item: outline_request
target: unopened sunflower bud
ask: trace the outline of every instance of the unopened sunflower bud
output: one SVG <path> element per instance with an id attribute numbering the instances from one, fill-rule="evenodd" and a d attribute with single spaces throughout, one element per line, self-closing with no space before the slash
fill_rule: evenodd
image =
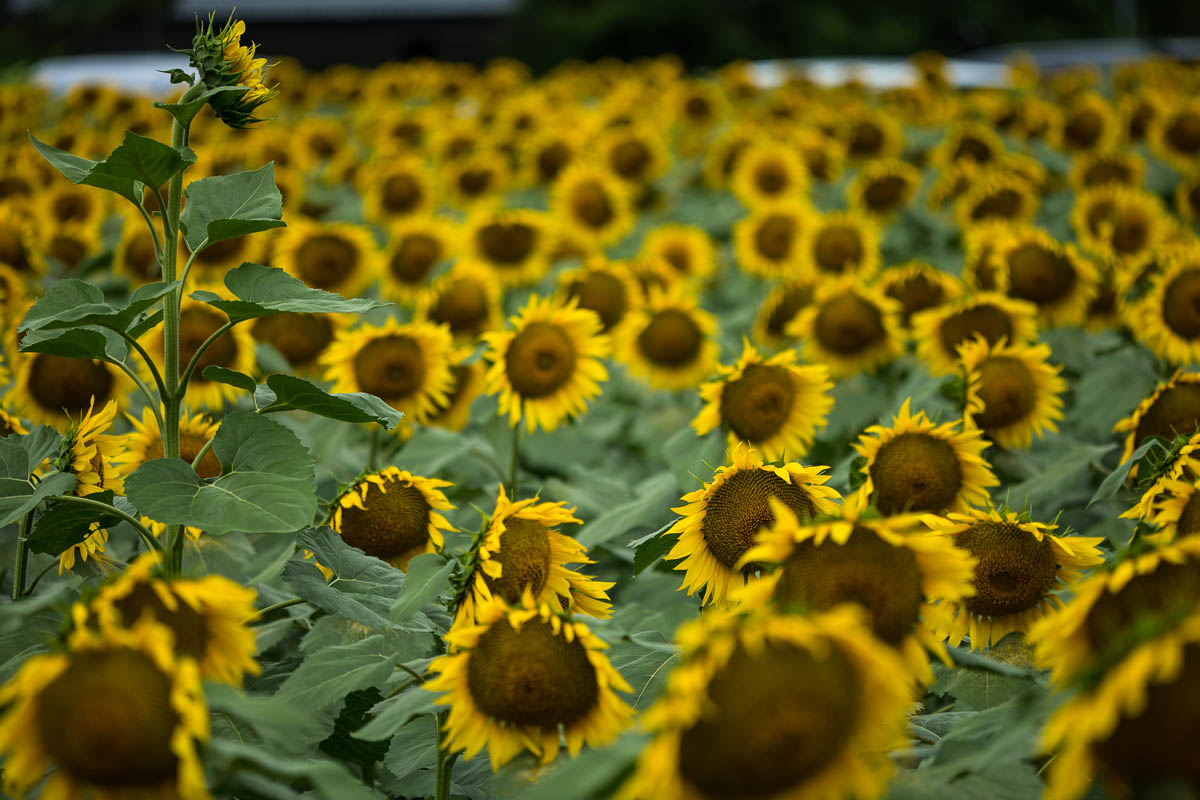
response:
<path id="1" fill-rule="evenodd" d="M 243 45 L 240 40 L 245 33 L 245 23 L 231 18 L 220 31 L 214 31 L 211 15 L 206 23 L 198 22 L 192 48 L 187 53 L 194 68 L 198 70 L 201 82 L 210 89 L 225 87 L 246 87 L 243 91 L 220 92 L 211 96 L 208 102 L 219 118 L 231 127 L 244 128 L 262 120 L 253 116 L 255 110 L 279 93 L 264 83 L 265 72 L 269 66 L 265 58 L 255 58 L 257 44 Z"/>

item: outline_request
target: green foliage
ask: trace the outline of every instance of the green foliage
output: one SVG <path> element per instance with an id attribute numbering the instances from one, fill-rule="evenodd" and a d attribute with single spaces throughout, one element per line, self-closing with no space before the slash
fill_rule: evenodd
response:
<path id="1" fill-rule="evenodd" d="M 140 207 L 142 188 L 146 185 L 156 190 L 171 177 L 195 161 L 195 154 L 186 148 L 178 150 L 155 140 L 126 131 L 125 140 L 105 160 L 97 162 L 71 154 L 41 142 L 30 133 L 30 138 L 34 146 L 49 163 L 75 184 L 82 184 L 107 190 L 120 195 Z"/>
<path id="2" fill-rule="evenodd" d="M 224 283 L 237 300 L 226 300 L 213 293 L 205 291 L 192 292 L 191 297 L 214 306 L 222 311 L 234 322 L 238 322 L 278 313 L 304 312 L 311 313 L 360 313 L 388 305 L 375 300 L 363 298 L 348 299 L 322 290 L 311 288 L 280 269 L 251 263 L 245 263 L 225 274 Z"/>
<path id="3" fill-rule="evenodd" d="M 44 435 L 35 439 L 30 435 L 0 439 L 0 525 L 7 525 L 16 521 L 51 496 L 68 492 L 75 487 L 76 478 L 67 472 L 53 472 L 35 483 L 32 479 L 32 473 L 44 459 L 45 443 L 50 440 Z"/>
<path id="4" fill-rule="evenodd" d="M 189 249 L 194 252 L 223 240 L 284 226 L 282 219 L 282 197 L 275 184 L 273 164 L 269 163 L 257 170 L 206 178 L 189 184 L 186 190 L 187 204 L 179 218 Z"/>
<path id="5" fill-rule="evenodd" d="M 114 513 L 107 513 L 100 509 L 75 503 L 58 501 L 48 504 L 47 509 L 38 517 L 29 540 L 31 552 L 56 556 L 85 539 L 91 531 L 92 524 L 96 523 L 102 528 L 121 522 L 121 517 Z M 88 496 L 92 500 L 109 505 L 113 504 L 114 496 L 110 489 Z"/>
<path id="6" fill-rule="evenodd" d="M 316 561 L 334 572 L 333 578 L 327 582 L 312 562 L 301 557 L 288 562 L 283 571 L 284 579 L 301 597 L 326 612 L 343 616 L 369 628 L 386 629 L 391 626 L 390 614 L 393 604 L 403 589 L 405 575 L 387 564 L 347 545 L 337 533 L 328 528 L 301 532 L 296 545 L 301 552 L 310 551 Z"/>

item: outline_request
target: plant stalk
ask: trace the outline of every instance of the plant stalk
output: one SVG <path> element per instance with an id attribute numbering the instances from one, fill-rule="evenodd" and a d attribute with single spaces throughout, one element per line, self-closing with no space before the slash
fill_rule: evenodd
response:
<path id="1" fill-rule="evenodd" d="M 454 763 L 457 759 L 458 753 L 447 753 L 447 744 L 444 728 L 446 722 L 447 712 L 440 712 L 435 717 L 437 728 L 438 746 L 436 767 L 435 800 L 450 800 L 450 791 L 452 771 Z"/>
<path id="2" fill-rule="evenodd" d="M 521 434 L 521 423 L 513 427 L 512 446 L 510 456 L 508 483 L 509 495 L 511 499 L 515 500 L 517 496 L 518 486 L 519 458 Z"/>
<path id="3" fill-rule="evenodd" d="M 24 581 L 28 565 L 28 538 L 35 511 L 31 509 L 22 520 L 19 533 L 17 552 L 14 567 L 13 588 L 12 597 L 14 601 L 19 600 L 25 593 Z"/>

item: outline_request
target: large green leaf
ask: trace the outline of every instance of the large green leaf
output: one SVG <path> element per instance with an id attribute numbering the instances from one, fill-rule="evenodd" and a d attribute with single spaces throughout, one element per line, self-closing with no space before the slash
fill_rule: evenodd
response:
<path id="1" fill-rule="evenodd" d="M 194 526 L 214 535 L 237 530 L 249 533 L 293 532 L 310 526 L 316 509 L 314 461 L 304 446 L 288 428 L 245 410 L 225 416 L 213 442 L 213 451 L 222 465 L 222 474 L 210 483 L 202 481 L 189 464 L 177 459 L 158 459 L 144 463 L 126 481 L 126 494 L 142 513 L 162 523 Z"/>
<path id="2" fill-rule="evenodd" d="M 208 303 L 224 312 L 232 321 L 236 322 L 278 313 L 300 312 L 317 313 L 360 313 L 388 304 L 365 298 L 344 298 L 339 295 L 310 287 L 280 269 L 247 262 L 225 274 L 224 283 L 237 300 L 226 300 L 211 292 L 197 291 L 189 295 L 194 299 Z"/>
<path id="3" fill-rule="evenodd" d="M 402 590 L 390 612 L 390 618 L 393 623 L 401 623 L 413 617 L 425 604 L 433 601 L 440 593 L 449 589 L 455 561 L 437 553 L 427 553 L 416 556 L 409 564 Z"/>
<path id="4" fill-rule="evenodd" d="M 215 786 L 217 796 L 294 798 L 299 796 L 320 798 L 324 800 L 377 800 L 383 796 L 368 788 L 348 771 L 345 766 L 330 760 L 317 759 L 310 756 L 283 756 L 255 744 L 222 738 L 214 738 L 207 747 L 207 760 L 225 780 L 235 783 L 233 787 Z"/>
<path id="5" fill-rule="evenodd" d="M 45 353 L 72 358 L 95 359 L 117 362 L 123 362 L 128 351 L 126 344 L 119 334 L 109 330 L 93 327 L 31 330 L 21 338 L 21 352 Z"/>
<path id="6" fill-rule="evenodd" d="M 384 636 L 377 634 L 350 645 L 329 647 L 310 654 L 292 674 L 282 683 L 276 696 L 281 700 L 306 708 L 323 709 L 333 706 L 343 700 L 350 691 L 381 685 L 391 674 L 398 660 L 397 654 L 389 650 Z"/>
<path id="7" fill-rule="evenodd" d="M 373 719 L 355 732 L 356 738 L 373 741 L 388 739 L 415 717 L 433 714 L 436 709 L 435 702 L 437 695 L 422 688 L 418 683 L 403 692 L 380 702 L 372 708 Z"/>
<path id="8" fill-rule="evenodd" d="M 79 327 L 87 325 L 103 327 L 123 332 L 144 312 L 153 306 L 180 283 L 148 283 L 134 291 L 125 305 L 115 306 L 108 303 L 99 289 L 82 281 L 68 278 L 57 281 L 30 309 L 18 327 L 22 333 L 37 330 L 48 330 Z"/>
<path id="9" fill-rule="evenodd" d="M 638 486 L 636 497 L 625 504 L 611 510 L 584 526 L 577 539 L 588 548 L 601 544 L 637 528 L 658 528 L 673 515 L 669 508 L 678 501 L 679 495 L 675 476 L 668 470 L 648 478 Z"/>
<path id="10" fill-rule="evenodd" d="M 261 386 L 255 393 L 261 412 L 300 410 L 332 419 L 354 423 L 376 423 L 389 430 L 398 425 L 404 415 L 376 396 L 365 393 L 333 393 L 327 392 L 306 379 L 284 374 L 273 374 L 266 379 L 267 394 Z"/>
<path id="11" fill-rule="evenodd" d="M 42 457 L 34 461 L 26 442 L 30 437 L 17 437 L 11 436 L 0 439 L 0 526 L 11 524 L 20 518 L 44 499 L 53 495 L 67 492 L 74 488 L 76 480 L 73 475 L 63 472 L 54 472 L 35 483 L 31 480 L 32 472 L 42 462 Z"/>
<path id="12" fill-rule="evenodd" d="M 295 704 L 275 696 L 249 696 L 224 683 L 210 683 L 205 688 L 205 699 L 212 714 L 226 717 L 235 728 L 248 728 L 272 748 L 284 753 L 299 755 L 308 753 L 315 744 L 329 735 L 334 725 L 333 713 Z"/>
<path id="13" fill-rule="evenodd" d="M 177 120 L 183 127 L 187 128 L 195 117 L 208 102 L 211 97 L 221 93 L 234 91 L 239 92 L 247 91 L 249 87 L 241 85 L 221 86 L 207 90 L 195 98 L 185 103 L 173 103 L 155 102 L 154 107 L 164 110 Z M 180 70 L 172 70 L 172 82 L 180 82 L 175 79 L 176 74 L 187 74 Z"/>
<path id="14" fill-rule="evenodd" d="M 185 237 L 189 248 L 194 252 L 204 244 L 210 245 L 220 241 L 286 225 L 282 220 L 282 197 L 274 181 L 273 163 L 269 163 L 257 170 L 207 178 L 189 184 L 186 190 L 187 204 L 181 215 L 181 221 L 186 227 Z"/>
<path id="15" fill-rule="evenodd" d="M 30 133 L 30 139 L 40 154 L 73 183 L 92 186 L 114 192 L 141 206 L 141 185 L 159 187 L 178 171 L 195 161 L 195 154 L 186 149 L 178 150 L 155 140 L 127 131 L 124 142 L 104 160 L 99 162 L 76 156 L 41 142 Z"/>
<path id="16" fill-rule="evenodd" d="M 399 570 L 350 546 L 329 527 L 301 532 L 297 543 L 299 551 L 311 551 L 317 561 L 333 571 L 334 578 L 327 582 L 312 562 L 301 557 L 288 562 L 284 570 L 284 579 L 302 598 L 328 613 L 341 615 L 369 628 L 385 629 L 391 626 L 389 617 L 392 607 L 403 588 L 405 577 Z"/>
<path id="17" fill-rule="evenodd" d="M 29 545 L 32 552 L 56 556 L 84 540 L 91 531 L 92 522 L 104 528 L 121 522 L 121 517 L 89 505 L 72 502 L 58 502 L 52 504 L 39 516 L 29 539 Z M 89 499 L 112 505 L 114 492 L 107 490 L 89 496 Z"/>

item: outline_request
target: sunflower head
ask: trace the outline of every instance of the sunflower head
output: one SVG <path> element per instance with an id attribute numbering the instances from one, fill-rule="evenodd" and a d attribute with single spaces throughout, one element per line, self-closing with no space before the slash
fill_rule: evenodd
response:
<path id="1" fill-rule="evenodd" d="M 418 476 L 393 466 L 377 472 L 366 474 L 338 497 L 328 523 L 350 545 L 403 570 L 417 554 L 439 552 L 444 543 L 443 531 L 455 530 L 440 512 L 453 508 L 441 490 L 453 484 L 446 481 Z"/>
<path id="2" fill-rule="evenodd" d="M 1108 148 L 1116 141 L 1120 134 L 1120 127 L 1114 110 L 1108 101 L 1095 92 L 1086 92 L 1075 98 L 1065 113 L 1059 133 L 1058 146 L 1063 150 L 1074 153 L 1100 151 Z"/>
<path id="3" fill-rule="evenodd" d="M 1100 186 L 1115 184 L 1130 187 L 1136 187 L 1142 184 L 1145 171 L 1145 163 L 1142 157 L 1133 152 L 1115 150 L 1104 153 L 1083 154 L 1074 159 L 1068 181 L 1078 191 Z"/>
<path id="4" fill-rule="evenodd" d="M 260 317 L 249 328 L 255 341 L 270 345 L 298 372 L 310 371 L 315 368 L 320 356 L 346 324 L 340 315 L 315 313 L 289 312 Z"/>
<path id="5" fill-rule="evenodd" d="M 793 148 L 775 140 L 765 138 L 750 142 L 739 155 L 731 177 L 731 189 L 746 206 L 753 208 L 778 202 L 806 194 L 808 186 L 808 172 L 803 161 Z"/>
<path id="6" fill-rule="evenodd" d="M 707 279 L 717 268 L 716 250 L 712 238 L 703 230 L 695 226 L 669 224 L 657 228 L 647 234 L 642 246 L 641 255 L 647 258 L 663 260 L 684 277 L 696 279 Z"/>
<path id="7" fill-rule="evenodd" d="M 959 346 L 959 354 L 966 377 L 966 405 L 964 418 L 968 425 L 980 428 L 990 441 L 1007 448 L 1028 448 L 1035 435 L 1041 437 L 1045 431 L 1057 431 L 1056 422 L 1064 417 L 1062 396 L 1067 390 L 1066 381 L 1060 377 L 1061 368 L 1048 363 L 1051 353 L 1049 345 L 1011 345 L 1003 340 L 990 344 L 980 336 Z"/>
<path id="8" fill-rule="evenodd" d="M 980 337 L 994 345 L 1002 339 L 1012 342 L 1028 342 L 1037 339 L 1036 307 L 1029 303 L 992 292 L 982 292 L 972 295 L 964 296 L 955 301 L 917 313 L 912 319 L 913 336 L 917 342 L 917 352 L 935 374 L 950 374 L 960 372 L 958 348 L 964 343 Z"/>
<path id="9" fill-rule="evenodd" d="M 719 347 L 714 337 L 718 326 L 714 316 L 698 307 L 697 300 L 679 286 L 672 291 L 651 291 L 644 306 L 635 311 L 614 341 L 614 348 L 618 358 L 628 365 L 633 373 L 645 379 L 656 388 L 679 389 L 693 388 L 717 369 Z"/>
<path id="10" fill-rule="evenodd" d="M 133 386 L 124 373 L 105 361 L 81 359 L 44 353 L 22 353 L 17 355 L 14 369 L 16 381 L 12 397 L 16 410 L 34 422 L 65 428 L 71 424 L 72 419 L 82 418 L 95 404 L 106 404 L 114 400 L 119 407 L 123 406 Z"/>
<path id="11" fill-rule="evenodd" d="M 458 244 L 455 225 L 441 218 L 429 216 L 412 216 L 392 224 L 389 232 L 389 242 L 381 257 L 383 266 L 381 287 L 384 294 L 400 302 L 411 301 L 419 290 L 427 286 L 436 266 L 455 257 Z"/>
<path id="12" fill-rule="evenodd" d="M 535 283 L 544 275 L 550 264 L 554 239 L 549 219 L 544 213 L 528 210 L 505 210 L 477 215 L 467 224 L 464 235 L 467 250 L 473 259 L 492 268 L 504 286 L 510 286 Z"/>
<path id="13" fill-rule="evenodd" d="M 851 277 L 827 281 L 818 287 L 813 301 L 785 332 L 804 341 L 804 352 L 808 360 L 827 364 L 833 376 L 843 377 L 862 372 L 872 372 L 902 354 L 904 339 L 900 326 L 901 304 L 873 288 L 864 287 Z"/>
<path id="14" fill-rule="evenodd" d="M 435 183 L 423 160 L 414 155 L 393 157 L 371 165 L 361 171 L 360 188 L 364 196 L 365 215 L 368 219 L 380 221 L 394 220 L 425 214 L 432 210 L 436 201 Z"/>
<path id="15" fill-rule="evenodd" d="M 502 324 L 500 280 L 491 267 L 475 261 L 464 259 L 458 261 L 448 272 L 438 277 L 430 288 L 420 293 L 417 300 L 417 318 L 448 327 L 456 342 L 473 344 L 481 333 L 498 327 Z"/>
<path id="16" fill-rule="evenodd" d="M 375 281 L 381 273 L 382 251 L 367 228 L 346 223 L 325 223 L 298 221 L 285 228 L 278 238 L 275 258 L 289 274 L 311 287 L 348 296 L 356 296 Z"/>
<path id="17" fill-rule="evenodd" d="M 921 184 L 921 170 L 903 161 L 891 159 L 871 162 L 865 164 L 847 190 L 850 207 L 860 213 L 885 221 L 911 202 Z"/>
<path id="18" fill-rule="evenodd" d="M 891 267 L 878 275 L 877 286 L 885 295 L 901 304 L 901 321 L 906 329 L 910 327 L 912 316 L 921 311 L 940 306 L 961 296 L 965 289 L 962 281 L 949 273 L 921 261 L 914 261 Z"/>
<path id="19" fill-rule="evenodd" d="M 279 94 L 277 88 L 264 84 L 265 72 L 269 65 L 265 58 L 255 58 L 257 44 L 241 45 L 241 38 L 247 29 L 244 22 L 231 17 L 219 31 L 214 29 L 212 14 L 206 24 L 197 19 L 197 30 L 190 50 L 181 51 L 188 55 L 192 67 L 198 70 L 200 81 L 210 89 L 224 87 L 243 87 L 243 91 L 218 93 L 209 98 L 209 104 L 218 118 L 232 128 L 245 128 L 262 120 L 252 115 L 259 107 Z"/>
<path id="20" fill-rule="evenodd" d="M 110 490 L 117 494 L 123 494 L 123 471 L 121 465 L 125 459 L 126 436 L 118 436 L 105 433 L 111 428 L 117 411 L 116 401 L 110 401 L 93 415 L 93 406 L 67 433 L 68 447 L 67 458 L 69 471 L 76 476 L 77 481 L 74 494 L 84 496 Z"/>
<path id="21" fill-rule="evenodd" d="M 861 280 L 872 278 L 879 265 L 879 231 L 876 225 L 863 216 L 843 213 L 829 213 L 815 219 L 807 225 L 801 247 L 805 269 L 814 277 L 852 275 Z"/>
<path id="22" fill-rule="evenodd" d="M 551 212 L 571 234 L 583 241 L 596 246 L 611 244 L 621 239 L 632 227 L 634 218 L 629 192 L 622 182 L 605 169 L 592 164 L 575 162 L 564 169 L 551 187 Z"/>
<path id="23" fill-rule="evenodd" d="M 733 233 L 735 255 L 739 267 L 747 272 L 769 278 L 779 278 L 798 272 L 802 267 L 804 234 L 811 222 L 808 217 L 810 213 L 801 201 L 794 201 L 784 204 L 756 209 L 735 224 Z"/>
<path id="24" fill-rule="evenodd" d="M 586 744 L 595 748 L 608 743 L 628 725 L 634 712 L 614 691 L 633 691 L 604 655 L 605 644 L 582 623 L 557 614 L 545 605 L 535 605 L 528 596 L 514 607 L 495 596 L 471 618 L 461 615 L 446 638 L 453 650 L 431 663 L 430 670 L 439 676 L 422 684 L 427 691 L 443 693 L 436 702 L 450 707 L 446 726 L 450 751 L 464 751 L 468 760 L 486 746 L 493 769 L 498 769 L 523 750 L 528 749 L 544 764 L 554 761 L 563 738 L 572 757 Z"/>
<path id="25" fill-rule="evenodd" d="M 1150 139 L 1156 153 L 1169 162 L 1183 169 L 1193 169 L 1200 154 L 1200 105 L 1186 95 L 1186 100 L 1178 101 L 1155 118 L 1150 126 Z"/>
<path id="26" fill-rule="evenodd" d="M 812 280 L 800 279 L 780 283 L 765 298 L 756 318 L 754 336 L 756 341 L 769 347 L 781 347 L 788 338 L 786 331 L 801 312 L 812 302 L 817 284 Z"/>
<path id="27" fill-rule="evenodd" d="M 1184 247 L 1166 251 L 1163 255 L 1162 271 L 1153 277 L 1149 291 L 1136 304 L 1131 311 L 1132 327 L 1137 337 L 1146 344 L 1155 355 L 1169 363 L 1181 366 L 1196 363 L 1200 356 L 1200 247 Z"/>
<path id="28" fill-rule="evenodd" d="M 983 171 L 972 181 L 955 203 L 955 211 L 960 227 L 966 228 L 971 225 L 989 221 L 1004 221 L 1012 223 L 1026 223 L 1031 221 L 1037 212 L 1038 200 L 1033 187 L 1025 176 L 1011 171 L 997 169 Z"/>
<path id="29" fill-rule="evenodd" d="M 1178 371 L 1167 381 L 1159 384 L 1152 393 L 1139 404 L 1129 416 L 1119 421 L 1114 427 L 1114 432 L 1127 434 L 1122 455 L 1123 462 L 1149 437 L 1157 436 L 1170 441 L 1179 435 L 1188 436 L 1200 430 L 1200 374 Z"/>

